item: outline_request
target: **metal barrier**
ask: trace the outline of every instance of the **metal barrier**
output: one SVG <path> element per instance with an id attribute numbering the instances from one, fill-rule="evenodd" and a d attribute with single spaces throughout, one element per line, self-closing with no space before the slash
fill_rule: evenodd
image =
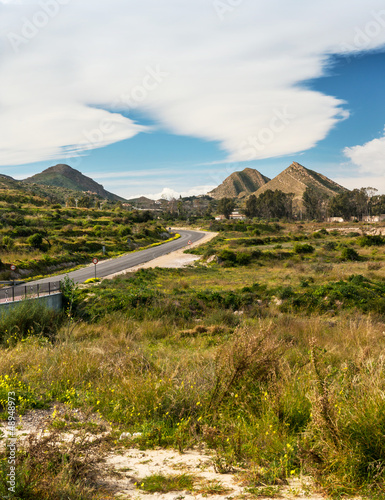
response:
<path id="1" fill-rule="evenodd" d="M 50 282 L 38 284 L 33 284 L 17 285 L 4 288 L 0 289 L 0 303 L 4 303 L 18 301 L 25 299 L 37 298 L 54 294 L 60 293 L 61 289 L 61 281 L 55 282 Z"/>

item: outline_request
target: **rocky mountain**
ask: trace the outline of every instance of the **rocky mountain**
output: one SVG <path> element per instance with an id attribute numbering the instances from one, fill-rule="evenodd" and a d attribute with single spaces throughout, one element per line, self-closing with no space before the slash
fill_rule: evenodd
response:
<path id="1" fill-rule="evenodd" d="M 87 192 L 96 194 L 106 199 L 113 201 L 124 201 L 124 199 L 116 195 L 105 190 L 103 186 L 92 179 L 82 174 L 82 173 L 66 164 L 58 164 L 58 165 L 50 167 L 42 172 L 33 176 L 23 180 L 22 182 L 30 184 L 36 184 L 48 186 L 52 186 L 69 189 L 76 191 Z"/>
<path id="2" fill-rule="evenodd" d="M 271 180 L 253 168 L 245 168 L 243 171 L 235 172 L 228 177 L 215 189 L 208 193 L 208 195 L 216 199 L 220 199 L 225 197 L 232 198 L 237 197 L 242 198 L 258 190 L 262 186 Z"/>
<path id="3" fill-rule="evenodd" d="M 279 190 L 286 193 L 294 193 L 293 208 L 302 209 L 302 197 L 308 186 L 329 197 L 331 197 L 343 191 L 347 191 L 347 189 L 323 175 L 309 169 L 294 161 L 290 166 L 274 178 L 253 193 L 258 196 L 267 190 Z"/>

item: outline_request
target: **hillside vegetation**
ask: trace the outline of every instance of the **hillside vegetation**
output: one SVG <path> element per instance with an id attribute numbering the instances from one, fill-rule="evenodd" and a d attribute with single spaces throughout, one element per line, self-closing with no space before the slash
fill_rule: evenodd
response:
<path id="1" fill-rule="evenodd" d="M 105 199 L 108 199 L 114 201 L 123 201 L 123 198 L 116 195 L 105 190 L 103 186 L 92 179 L 84 175 L 79 171 L 65 164 L 59 164 L 46 169 L 42 172 L 37 174 L 22 181 L 23 183 L 65 188 L 75 191 L 80 191 L 93 193 Z"/>
<path id="2" fill-rule="evenodd" d="M 312 476 L 315 488 L 333 498 L 360 494 L 362 498 L 381 499 L 385 486 L 385 350 L 385 237 L 362 233 L 365 228 L 357 223 L 353 229 L 341 226 L 339 232 L 329 225 L 270 223 L 256 220 L 246 223 L 215 223 L 220 236 L 194 251 L 203 257 L 197 265 L 184 269 L 148 269 L 77 289 L 66 283 L 67 317 L 57 321 L 47 316 L 22 328 L 10 318 L 1 324 L 3 348 L 0 360 L 0 400 L 4 407 L 8 390 L 16 390 L 19 412 L 63 402 L 71 408 L 93 411 L 112 426 L 114 437 L 122 432 L 141 433 L 118 443 L 128 447 L 173 447 L 181 451 L 197 444 L 213 449 L 216 469 L 223 473 L 236 470 L 252 497 L 280 492 L 279 487 L 294 477 Z M 63 491 L 59 466 L 50 468 L 51 488 L 46 497 L 42 485 L 36 498 L 61 498 L 53 492 Z M 85 498 L 96 498 L 96 489 L 85 492 L 83 479 L 77 486 Z M 65 430 L 75 423 L 59 420 L 56 425 Z"/>
<path id="3" fill-rule="evenodd" d="M 43 274 L 49 274 L 84 263 L 89 263 L 93 257 L 103 258 L 110 257 L 167 239 L 168 235 L 166 229 L 147 212 L 143 212 L 122 210 L 120 205 L 107 204 L 100 208 L 65 207 L 58 203 L 52 204 L 44 195 L 29 191 L 23 192 L 17 187 L 0 190 L 0 280 L 32 277 Z M 17 265 L 17 272 L 11 274 L 10 264 Z M 79 206 L 82 200 L 79 196 Z M 83 197 L 87 201 L 89 197 Z"/>

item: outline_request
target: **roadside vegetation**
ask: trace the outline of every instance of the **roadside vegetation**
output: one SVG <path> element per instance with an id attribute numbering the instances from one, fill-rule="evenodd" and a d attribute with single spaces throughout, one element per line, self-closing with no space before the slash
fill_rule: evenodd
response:
<path id="1" fill-rule="evenodd" d="M 1 320 L 0 401 L 5 419 L 8 391 L 15 391 L 19 413 L 60 403 L 69 408 L 92 412 L 113 429 L 108 449 L 116 447 L 116 435 L 128 433 L 118 444 L 143 448 L 172 447 L 180 451 L 199 445 L 213 450 L 214 467 L 221 473 L 236 471 L 251 495 L 279 494 L 279 487 L 296 477 L 312 476 L 315 489 L 333 498 L 355 495 L 380 500 L 385 488 L 385 321 L 385 239 L 373 232 L 377 227 L 357 223 L 335 227 L 329 224 L 272 222 L 254 219 L 247 222 L 210 222 L 205 226 L 220 233 L 213 241 L 190 251 L 203 257 L 196 265 L 183 269 L 147 269 L 109 280 L 74 287 L 73 283 L 66 282 L 66 311 L 60 316 L 36 311 L 33 320 L 22 321 L 29 313 L 21 308 L 17 322 L 7 316 Z M 31 483 L 29 498 L 64 498 L 98 498 L 92 480 L 93 460 L 88 471 L 74 472 L 74 460 L 50 462 L 55 465 L 47 469 L 44 460 L 37 466 L 48 473 L 50 487 Z M 192 490 L 192 480 L 187 476 L 141 478 L 138 488 L 147 491 Z M 28 446 L 18 457 L 24 474 L 37 478 Z M 68 485 L 72 473 L 76 480 L 71 491 Z M 77 448 L 80 458 L 85 449 Z"/>

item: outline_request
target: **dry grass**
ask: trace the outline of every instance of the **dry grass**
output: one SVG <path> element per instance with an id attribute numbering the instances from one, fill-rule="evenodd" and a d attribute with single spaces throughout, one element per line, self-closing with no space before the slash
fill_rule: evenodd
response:
<path id="1" fill-rule="evenodd" d="M 214 267 L 202 270 L 158 271 L 139 275 L 136 291 L 138 295 L 148 286 L 165 292 L 156 304 L 159 316 L 152 316 L 151 306 L 144 305 L 137 320 L 128 306 L 119 313 L 106 315 L 96 323 L 75 321 L 62 328 L 52 343 L 30 337 L 3 350 L 0 359 L 0 390 L 4 392 L 19 382 L 34 402 L 47 403 L 58 400 L 77 408 L 84 407 L 98 413 L 120 431 L 142 433 L 134 442 L 140 447 L 173 446 L 181 450 L 193 444 L 205 443 L 217 451 L 216 468 L 223 471 L 244 467 L 250 491 L 258 493 L 262 488 L 282 484 L 294 475 L 309 471 L 329 493 L 336 495 L 349 494 L 374 495 L 385 485 L 385 405 L 383 396 L 385 389 L 385 326 L 383 317 L 340 309 L 320 315 L 308 316 L 284 312 L 280 305 L 271 303 L 254 304 L 241 315 L 235 313 L 234 306 L 208 305 L 197 314 L 188 309 L 190 297 L 198 290 L 238 291 L 257 282 L 273 287 L 288 285 L 301 292 L 306 279 L 311 278 L 316 285 L 347 278 L 351 273 L 383 277 L 384 267 L 367 265 L 373 261 L 342 262 L 335 256 L 324 255 L 321 245 L 314 255 L 230 268 Z M 133 282 L 118 281 L 115 286 L 122 298 L 133 289 Z M 168 314 L 161 308 L 171 301 L 179 304 Z M 181 306 L 189 313 L 182 318 L 176 314 Z M 373 257 L 371 249 L 359 249 L 361 254 Z"/>

